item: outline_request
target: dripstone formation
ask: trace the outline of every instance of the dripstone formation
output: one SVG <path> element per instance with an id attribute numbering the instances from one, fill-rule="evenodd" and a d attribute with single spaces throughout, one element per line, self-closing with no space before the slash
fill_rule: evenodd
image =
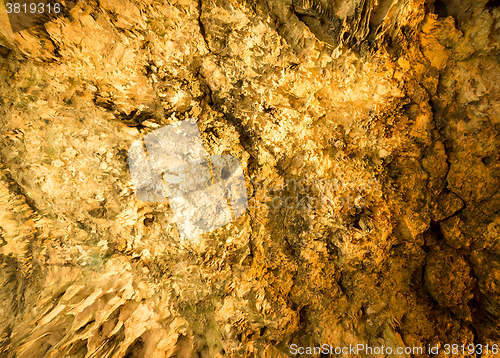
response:
<path id="1" fill-rule="evenodd" d="M 290 357 L 292 347 L 368 345 L 395 349 L 388 357 L 470 357 L 466 348 L 471 344 L 491 347 L 479 357 L 496 357 L 490 348 L 499 343 L 500 293 L 500 9 L 497 0 L 428 0 L 210 0 L 93 0 L 73 2 L 64 13 L 32 28 L 13 33 L 3 2 L 0 8 L 0 356 L 5 358 Z M 242 165 L 249 199 L 247 211 L 230 223 L 193 239 L 181 239 L 169 202 L 153 203 L 137 200 L 127 162 L 130 145 L 153 130 L 194 117 L 207 154 L 234 156 Z M 438 354 L 395 353 L 397 347 L 430 347 L 441 346 Z M 446 354 L 444 344 L 466 346 L 456 354 Z M 334 357 L 376 357 L 376 353 L 346 353 Z"/>

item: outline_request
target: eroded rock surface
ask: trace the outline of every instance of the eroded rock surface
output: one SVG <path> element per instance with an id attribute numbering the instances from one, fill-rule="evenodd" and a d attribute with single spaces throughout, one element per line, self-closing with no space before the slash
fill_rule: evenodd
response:
<path id="1" fill-rule="evenodd" d="M 499 344 L 500 288 L 500 163 L 499 159 L 500 107 L 500 11 L 495 1 L 388 1 L 258 0 L 91 1 L 78 2 L 69 12 L 40 26 L 13 34 L 2 7 L 0 31 L 0 126 L 0 353 L 6 357 L 288 357 L 291 343 L 303 347 L 327 344 L 338 347 L 353 345 L 424 347 L 439 344 Z M 191 240 L 181 240 L 169 204 L 137 201 L 126 161 L 131 144 L 153 130 L 195 116 L 204 145 L 209 155 L 230 155 L 240 159 L 247 181 L 249 209 L 230 224 Z"/>

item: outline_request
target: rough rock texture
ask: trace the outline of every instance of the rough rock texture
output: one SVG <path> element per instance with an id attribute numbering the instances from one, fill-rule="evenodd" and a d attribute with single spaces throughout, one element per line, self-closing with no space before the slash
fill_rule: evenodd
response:
<path id="1" fill-rule="evenodd" d="M 500 9 L 497 1 L 443 0 L 368 1 L 326 0 L 170 0 L 83 0 L 62 16 L 25 31 L 13 33 L 0 3 L 0 34 L 0 357 L 289 357 L 291 344 L 305 346 L 362 344 L 393 347 L 475 343 L 484 345 L 499 343 L 500 293 Z M 127 152 L 130 144 L 155 128 L 196 116 L 207 153 L 235 155 L 243 164 L 250 199 L 248 211 L 232 223 L 196 239 L 180 240 L 169 206 L 136 200 L 128 171 Z"/>

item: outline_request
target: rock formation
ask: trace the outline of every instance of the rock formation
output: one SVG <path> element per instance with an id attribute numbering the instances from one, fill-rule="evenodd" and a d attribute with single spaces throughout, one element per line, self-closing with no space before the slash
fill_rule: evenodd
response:
<path id="1" fill-rule="evenodd" d="M 494 357 L 493 345 L 500 343 L 500 102 L 500 2 L 493 0 L 254 0 L 95 0 L 71 2 L 59 1 L 66 6 L 60 16 L 40 18 L 37 26 L 13 33 L 3 2 L 0 14 L 0 356 L 9 358 L 76 357 L 287 357 L 295 353 L 291 347 L 350 346 L 393 347 L 393 354 L 348 351 L 331 357 L 446 357 L 445 344 L 461 346 L 452 357 L 467 357 L 470 344 L 489 348 L 477 357 Z M 130 146 L 150 131 L 187 118 L 196 118 L 204 146 L 210 155 L 232 155 L 242 162 L 248 193 L 248 210 L 231 223 L 194 239 L 181 240 L 169 204 L 142 202 L 134 194 L 127 159 Z M 396 347 L 424 347 L 424 354 L 396 353 Z M 426 350 L 439 345 L 438 355 Z"/>

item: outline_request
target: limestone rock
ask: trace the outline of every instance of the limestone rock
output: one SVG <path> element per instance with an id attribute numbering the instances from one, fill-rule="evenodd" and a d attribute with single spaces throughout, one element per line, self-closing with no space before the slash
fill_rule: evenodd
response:
<path id="1" fill-rule="evenodd" d="M 350 345 L 427 347 L 446 343 L 491 345 L 499 342 L 500 292 L 499 226 L 500 192 L 500 105 L 500 9 L 495 1 L 421 0 L 394 1 L 260 0 L 176 0 L 157 2 L 147 0 L 63 1 L 68 11 L 37 26 L 13 33 L 2 2 L 0 15 L 0 357 L 289 357 L 295 347 L 346 347 Z M 248 209 L 228 224 L 190 240 L 182 240 L 170 202 L 144 202 L 136 197 L 128 160 L 129 149 L 154 130 L 195 117 L 206 155 L 236 158 L 245 177 Z M 376 356 L 365 352 L 351 356 Z"/>

